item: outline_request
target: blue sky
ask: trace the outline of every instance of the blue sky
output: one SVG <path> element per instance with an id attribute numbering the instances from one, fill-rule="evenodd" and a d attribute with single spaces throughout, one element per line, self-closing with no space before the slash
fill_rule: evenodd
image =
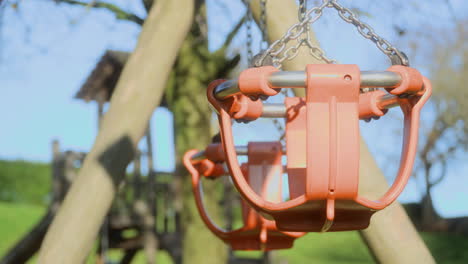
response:
<path id="1" fill-rule="evenodd" d="M 131 23 L 118 21 L 106 11 L 90 10 L 63 5 L 57 5 L 45 0 L 22 1 L 18 10 L 6 8 L 1 17 L 0 72 L 0 111 L 3 123 L 0 133 L 0 159 L 22 159 L 44 161 L 50 161 L 50 143 L 52 139 L 59 139 L 64 149 L 88 151 L 92 145 L 97 128 L 96 105 L 72 99 L 74 95 L 106 49 L 131 51 L 135 46 L 140 29 Z M 389 66 L 386 59 L 371 42 L 360 38 L 353 27 L 337 20 L 336 12 L 326 11 L 324 18 L 317 23 L 317 35 L 327 54 L 343 63 L 357 63 L 363 69 L 383 70 Z M 398 164 L 399 142 L 400 115 L 394 109 L 392 114 L 381 121 L 362 125 L 362 132 L 378 162 L 391 180 Z M 452 162 L 447 179 L 434 189 L 435 204 L 438 211 L 445 216 L 467 215 L 468 186 L 467 167 L 462 160 Z M 215 0 L 207 0 L 208 5 L 210 48 L 214 50 L 222 43 L 224 37 L 243 14 L 244 8 L 240 1 L 222 1 L 224 5 Z M 153 130 L 156 169 L 169 172 L 174 167 L 171 116 L 165 109 L 158 109 L 153 116 L 152 125 L 158 124 L 158 130 Z M 416 7 L 392 6 L 399 15 L 398 23 L 420 26 L 422 22 L 439 21 L 438 28 L 451 27 L 451 18 L 443 0 L 432 1 L 433 5 L 422 4 Z M 365 0 L 360 8 L 372 14 L 363 18 L 391 42 L 408 43 L 407 39 L 398 39 L 393 28 L 396 22 L 392 13 L 385 10 L 391 6 Z M 271 121 L 261 119 L 254 127 L 236 126 L 236 131 L 247 136 L 237 140 L 237 144 L 244 144 L 249 140 L 276 140 L 278 133 L 256 133 L 255 128 L 263 127 L 262 131 L 275 131 Z M 422 187 L 413 178 L 400 200 L 411 201 L 419 199 Z M 138 1 L 111 1 L 144 17 L 145 13 Z M 467 13 L 467 4 L 462 0 L 451 0 L 459 18 Z M 241 31 L 234 41 L 232 54 L 244 46 L 245 32 Z M 427 73 L 426 61 L 418 57 L 413 65 Z M 415 8 L 424 15 L 413 16 Z M 426 110 L 423 118 L 430 118 L 430 111 Z M 351 2 L 342 0 L 345 5 Z M 421 43 L 421 49 L 427 48 Z"/>

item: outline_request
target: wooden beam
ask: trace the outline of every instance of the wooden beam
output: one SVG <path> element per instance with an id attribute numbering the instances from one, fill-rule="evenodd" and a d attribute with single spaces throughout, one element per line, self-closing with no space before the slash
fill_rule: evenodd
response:
<path id="1" fill-rule="evenodd" d="M 138 143 L 144 134 L 153 111 L 159 104 L 168 78 L 179 49 L 189 30 L 193 19 L 194 5 L 194 0 L 158 0 L 151 10 L 143 26 L 136 49 L 132 54 L 122 73 L 111 101 L 109 109 L 103 118 L 101 128 L 91 151 L 87 156 L 76 180 L 73 184 L 64 201 L 47 234 L 38 258 L 38 263 L 83 263 L 92 246 L 104 217 L 111 206 L 118 185 L 124 177 L 126 168 L 133 157 Z"/>

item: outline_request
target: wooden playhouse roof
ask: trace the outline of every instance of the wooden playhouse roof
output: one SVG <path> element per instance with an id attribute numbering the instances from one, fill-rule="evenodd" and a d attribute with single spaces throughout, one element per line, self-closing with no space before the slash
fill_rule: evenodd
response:
<path id="1" fill-rule="evenodd" d="M 86 102 L 93 101 L 104 103 L 109 101 L 116 85 L 123 68 L 130 54 L 129 52 L 111 50 L 107 50 L 97 63 L 96 66 L 78 92 L 76 93 L 75 98 L 85 100 Z"/>

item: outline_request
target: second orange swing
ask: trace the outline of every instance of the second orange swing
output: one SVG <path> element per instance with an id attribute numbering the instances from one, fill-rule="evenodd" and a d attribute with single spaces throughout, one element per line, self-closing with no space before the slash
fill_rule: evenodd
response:
<path id="1" fill-rule="evenodd" d="M 187 152 L 184 156 L 184 164 L 191 174 L 193 188 L 196 204 L 202 219 L 210 230 L 221 239 L 230 245 L 233 250 L 261 250 L 284 249 L 292 247 L 294 240 L 299 237 L 305 234 L 301 232 L 290 232 L 280 231 L 277 229 L 274 221 L 266 219 L 258 213 L 245 202 L 241 201 L 242 217 L 242 227 L 231 231 L 224 230 L 216 225 L 210 218 L 203 204 L 201 177 L 216 178 L 221 176 L 226 173 L 220 164 L 224 161 L 224 156 L 221 144 L 212 144 L 207 147 L 204 154 L 207 158 L 196 160 L 194 156 L 198 153 L 198 150 L 192 150 Z M 280 142 L 253 142 L 248 144 L 248 162 L 242 165 L 243 176 L 253 189 L 265 199 L 274 202 L 278 202 L 282 200 L 282 184 L 283 166 L 281 162 L 282 152 Z"/>

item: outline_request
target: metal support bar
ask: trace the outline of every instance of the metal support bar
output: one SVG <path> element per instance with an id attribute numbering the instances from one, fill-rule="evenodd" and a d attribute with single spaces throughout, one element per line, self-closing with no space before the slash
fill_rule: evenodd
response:
<path id="1" fill-rule="evenodd" d="M 264 102 L 263 107 L 262 117 L 267 118 L 282 118 L 286 117 L 287 109 L 285 105 L 283 104 L 269 104 L 265 103 Z M 383 96 L 378 100 L 377 105 L 380 109 L 387 109 L 398 106 L 399 105 L 397 96 L 389 94 L 387 94 Z"/>
<path id="2" fill-rule="evenodd" d="M 378 102 L 377 101 L 377 106 L 381 109 L 388 109 L 394 107 L 399 106 L 398 99 L 398 97 L 394 95 L 390 94 L 385 94 L 387 95 L 382 96 Z"/>
<path id="3" fill-rule="evenodd" d="M 248 154 L 248 146 L 236 146 L 236 152 L 238 156 L 247 156 Z M 192 156 L 193 161 L 194 160 L 200 160 L 206 158 L 205 156 L 205 152 L 203 151 L 201 151 Z M 286 153 L 286 149 L 285 146 L 282 146 L 282 153 L 284 154 Z"/>
<path id="4" fill-rule="evenodd" d="M 401 77 L 398 73 L 386 71 L 361 71 L 361 88 L 372 88 L 376 87 L 389 88 L 393 88 L 399 85 L 401 81 Z M 271 74 L 268 79 L 270 87 L 275 88 L 305 88 L 307 76 L 305 71 L 279 71 Z M 215 97 L 220 100 L 226 99 L 228 97 L 240 92 L 237 79 L 233 79 L 225 82 L 217 86 L 215 90 Z"/>
<path id="5" fill-rule="evenodd" d="M 236 146 L 236 151 L 237 155 L 244 156 L 246 156 L 248 152 L 247 146 Z M 197 160 L 203 159 L 207 157 L 205 157 L 205 152 L 203 151 L 201 151 L 197 153 L 192 157 L 192 159 Z"/>
<path id="6" fill-rule="evenodd" d="M 272 88 L 284 88 L 282 87 L 298 88 L 305 87 L 307 79 L 306 72 L 304 71 L 278 71 L 280 72 L 275 72 L 270 75 L 268 79 L 269 83 Z"/>
<path id="7" fill-rule="evenodd" d="M 235 80 L 229 80 L 218 85 L 215 90 L 215 97 L 220 100 L 225 99 L 228 97 L 238 93 L 240 93 L 239 86 L 238 88 L 238 83 L 237 79 L 233 79 Z"/>
<path id="8" fill-rule="evenodd" d="M 285 117 L 286 115 L 287 110 L 285 105 L 283 104 L 270 104 L 264 103 L 263 106 L 262 117 L 268 118 L 272 118 Z"/>
<path id="9" fill-rule="evenodd" d="M 361 71 L 361 88 L 379 88 L 377 87 L 386 88 L 394 88 L 400 84 L 402 80 L 400 74 L 394 72 L 386 71 Z"/>

